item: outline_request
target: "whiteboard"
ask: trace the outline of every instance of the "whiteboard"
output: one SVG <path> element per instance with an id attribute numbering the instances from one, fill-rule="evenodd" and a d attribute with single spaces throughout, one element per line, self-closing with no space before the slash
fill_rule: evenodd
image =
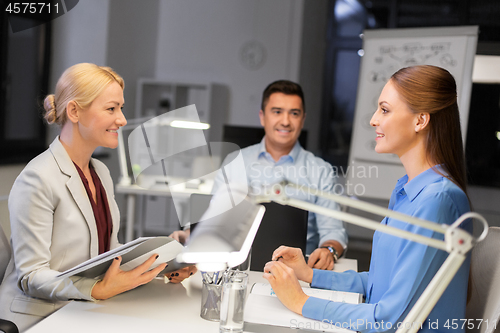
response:
<path id="1" fill-rule="evenodd" d="M 470 97 L 472 85 L 472 72 L 477 42 L 478 26 L 468 26 L 466 27 L 422 28 L 379 30 L 365 30 L 363 34 L 363 47 L 364 53 L 361 63 L 352 136 L 346 182 L 347 194 L 362 197 L 389 199 L 397 180 L 406 173 L 397 155 L 389 154 L 379 154 L 375 152 L 375 129 L 369 125 L 369 121 L 377 108 L 378 98 L 383 88 L 393 73 L 401 68 L 416 65 L 428 64 L 446 68 L 454 77 L 457 84 L 457 92 L 464 143 L 467 127 Z"/>

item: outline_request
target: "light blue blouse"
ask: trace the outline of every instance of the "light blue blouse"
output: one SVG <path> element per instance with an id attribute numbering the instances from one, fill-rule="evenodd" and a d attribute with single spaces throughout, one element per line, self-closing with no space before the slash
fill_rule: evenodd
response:
<path id="1" fill-rule="evenodd" d="M 394 331 L 407 314 L 446 258 L 447 252 L 377 231 L 374 235 L 370 268 L 369 272 L 358 273 L 353 271 L 338 273 L 327 271 L 314 270 L 312 287 L 361 293 L 365 296 L 366 302 L 362 304 L 352 304 L 338 303 L 310 297 L 303 307 L 302 312 L 305 317 L 328 322 L 329 324 L 365 332 Z M 467 196 L 458 186 L 432 169 L 428 169 L 409 182 L 407 175 L 399 179 L 390 199 L 389 208 L 413 216 L 439 223 L 451 224 L 460 216 L 470 210 Z M 470 259 L 469 255 L 423 325 L 421 332 L 432 331 L 452 331 L 452 319 L 460 325 L 453 332 L 465 332 L 460 319 L 465 318 L 465 312 Z M 443 239 L 443 235 L 428 230 L 386 217 L 381 223 L 429 237 Z M 469 219 L 461 227 L 472 233 L 472 223 Z"/>
<path id="2" fill-rule="evenodd" d="M 255 194 L 262 190 L 262 188 L 286 180 L 296 184 L 310 187 L 328 192 L 342 192 L 344 187 L 336 183 L 337 174 L 330 164 L 308 151 L 304 150 L 297 141 L 288 155 L 284 155 L 276 162 L 266 150 L 265 143 L 265 137 L 261 142 L 240 150 L 246 170 L 230 170 L 231 164 L 226 165 L 226 173 L 230 174 L 235 173 L 241 174 L 245 171 L 248 184 Z M 322 215 L 309 212 L 306 251 L 308 255 L 327 240 L 337 240 L 345 249 L 347 244 L 347 235 L 342 221 Z M 287 189 L 287 196 L 313 203 L 327 208 L 339 210 L 339 205 L 332 201 L 308 194 L 299 190 L 295 191 Z M 223 174 L 218 171 L 212 191 L 214 194 L 224 182 Z M 229 155 L 226 160 L 234 159 L 234 155 Z"/>

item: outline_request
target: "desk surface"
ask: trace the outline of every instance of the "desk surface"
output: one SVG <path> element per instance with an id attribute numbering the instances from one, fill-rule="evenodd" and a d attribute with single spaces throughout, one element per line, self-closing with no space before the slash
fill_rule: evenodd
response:
<path id="1" fill-rule="evenodd" d="M 219 332 L 219 322 L 211 322 L 200 318 L 201 294 L 201 277 L 199 272 L 180 284 L 164 283 L 163 279 L 156 279 L 145 285 L 107 300 L 94 303 L 88 302 L 73 301 L 45 319 L 26 332 L 30 333 L 69 332 L 75 333 L 86 332 L 140 332 L 153 330 L 159 332 L 195 332 L 214 333 Z M 351 259 L 340 259 L 336 266 L 335 271 L 342 271 L 350 269 L 356 270 L 358 261 Z M 267 282 L 262 276 L 262 272 L 249 272 L 249 285 L 258 282 Z"/>

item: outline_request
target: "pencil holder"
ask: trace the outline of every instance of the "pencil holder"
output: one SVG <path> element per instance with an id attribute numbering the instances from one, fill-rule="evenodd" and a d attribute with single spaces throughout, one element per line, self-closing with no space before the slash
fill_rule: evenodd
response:
<path id="1" fill-rule="evenodd" d="M 221 299 L 222 285 L 220 284 L 209 283 L 203 280 L 202 292 L 201 305 L 201 309 L 200 316 L 204 319 L 212 321 L 220 321 L 220 307 Z"/>

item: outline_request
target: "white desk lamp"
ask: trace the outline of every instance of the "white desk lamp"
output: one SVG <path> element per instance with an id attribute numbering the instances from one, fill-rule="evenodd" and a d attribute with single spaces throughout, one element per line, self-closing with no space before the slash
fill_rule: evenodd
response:
<path id="1" fill-rule="evenodd" d="M 201 271 L 213 272 L 224 270 L 228 267 L 235 267 L 241 264 L 247 259 L 253 242 L 265 212 L 265 207 L 257 204 L 247 196 L 247 191 L 237 188 L 232 188 L 230 192 L 233 201 L 227 196 L 225 191 L 219 191 L 212 198 L 210 205 L 193 232 L 184 251 L 177 256 L 176 261 L 183 263 L 196 263 L 197 268 Z"/>
<path id="2" fill-rule="evenodd" d="M 399 237 L 413 241 L 445 251 L 450 254 L 447 258 L 406 317 L 397 332 L 417 332 L 420 328 L 419 323 L 423 323 L 453 278 L 465 259 L 467 254 L 475 244 L 483 240 L 488 232 L 488 222 L 479 214 L 472 212 L 461 215 L 452 225 L 445 225 L 417 218 L 372 204 L 325 192 L 315 189 L 286 182 L 273 185 L 264 195 L 255 198 L 256 202 L 264 202 L 271 201 L 328 216 L 350 223 L 370 229 L 376 230 Z M 329 209 L 303 201 L 290 198 L 284 193 L 287 186 L 306 193 L 335 201 L 341 204 L 382 216 L 390 217 L 410 224 L 415 225 L 444 234 L 444 240 L 439 240 L 419 235 L 383 224 L 378 221 L 368 219 L 344 212 Z M 476 239 L 467 232 L 459 228 L 460 224 L 470 218 L 477 219 L 483 223 L 484 229 L 480 236 Z"/>
<path id="3" fill-rule="evenodd" d="M 420 327 L 414 323 L 423 323 L 453 278 L 465 259 L 467 254 L 475 244 L 481 241 L 486 237 L 488 230 L 488 223 L 481 215 L 471 212 L 464 214 L 451 225 L 443 225 L 417 218 L 372 204 L 360 201 L 311 188 L 290 183 L 285 181 L 274 185 L 266 190 L 264 194 L 252 197 L 254 204 L 271 201 L 339 219 L 340 220 L 370 229 L 376 230 L 399 237 L 413 241 L 445 251 L 450 254 L 445 261 L 406 317 L 397 332 L 417 332 Z M 285 187 L 288 187 L 337 202 L 341 204 L 382 216 L 390 217 L 410 224 L 415 225 L 444 234 L 444 240 L 439 240 L 423 236 L 382 224 L 378 221 L 368 219 L 348 213 L 326 208 L 300 200 L 291 198 L 286 195 Z M 214 265 L 218 261 L 224 261 L 227 256 L 219 254 L 213 256 L 209 253 L 197 254 L 187 249 L 178 256 L 178 260 L 194 263 L 211 261 Z M 460 223 L 470 218 L 477 219 L 482 222 L 484 229 L 480 236 L 476 239 L 467 232 L 459 228 Z M 236 224 L 234 220 L 230 220 L 227 225 Z M 220 215 L 220 220 L 227 219 L 224 215 Z M 228 262 L 218 262 L 219 266 Z"/>

